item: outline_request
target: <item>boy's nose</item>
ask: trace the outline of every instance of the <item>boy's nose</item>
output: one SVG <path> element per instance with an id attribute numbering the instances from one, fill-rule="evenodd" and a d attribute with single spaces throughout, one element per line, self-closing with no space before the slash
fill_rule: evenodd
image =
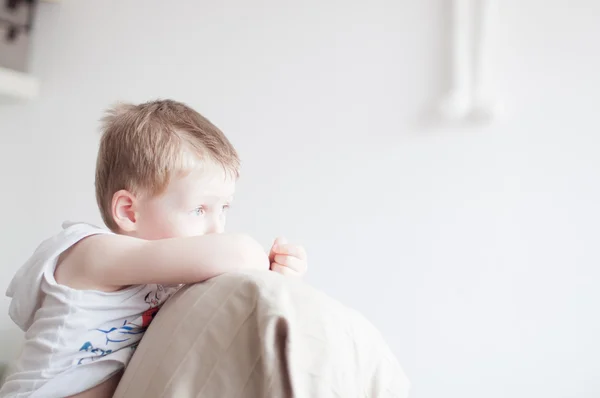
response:
<path id="1" fill-rule="evenodd" d="M 224 229 L 221 221 L 219 220 L 211 220 L 211 221 L 208 226 L 206 233 L 209 234 L 215 234 L 222 233 Z"/>

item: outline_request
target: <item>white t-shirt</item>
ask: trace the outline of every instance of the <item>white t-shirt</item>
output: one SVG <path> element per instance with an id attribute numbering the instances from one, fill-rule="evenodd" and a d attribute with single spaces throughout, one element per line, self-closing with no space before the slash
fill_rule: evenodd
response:
<path id="1" fill-rule="evenodd" d="M 8 314 L 25 333 L 25 342 L 22 352 L 10 371 L 0 391 L 0 397 L 64 397 L 84 391 L 99 384 L 127 365 L 146 329 L 164 301 L 177 290 L 179 286 L 139 285 L 111 293 L 88 290 L 76 290 L 57 283 L 53 277 L 58 257 L 66 250 L 84 238 L 98 234 L 111 234 L 106 230 L 84 223 L 70 224 L 65 223 L 61 232 L 41 244 L 30 258 L 19 270 L 11 282 L 6 295 L 12 298 Z"/>

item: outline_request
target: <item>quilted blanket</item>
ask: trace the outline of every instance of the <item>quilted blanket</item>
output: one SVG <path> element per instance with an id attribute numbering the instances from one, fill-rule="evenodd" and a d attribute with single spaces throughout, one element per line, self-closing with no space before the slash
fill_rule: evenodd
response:
<path id="1" fill-rule="evenodd" d="M 114 397 L 156 397 L 259 398 L 286 397 L 408 397 L 409 382 L 398 362 L 376 329 L 361 315 L 301 281 L 271 272 L 225 274 L 202 283 L 186 286 L 167 302 L 156 316 L 128 366 Z"/>

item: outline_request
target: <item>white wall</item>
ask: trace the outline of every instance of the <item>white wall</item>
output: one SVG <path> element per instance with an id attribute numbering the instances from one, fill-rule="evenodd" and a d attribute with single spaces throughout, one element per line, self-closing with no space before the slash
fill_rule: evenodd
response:
<path id="1" fill-rule="evenodd" d="M 279 233 L 306 244 L 311 256 L 309 281 L 367 315 L 384 333 L 414 384 L 414 398 L 593 397 L 600 396 L 600 319 L 596 313 L 600 298 L 598 238 L 599 213 L 600 127 L 597 108 L 600 103 L 600 60 L 598 51 L 600 4 L 595 0 L 561 1 L 509 0 L 501 1 L 501 37 L 497 64 L 498 82 L 510 111 L 505 121 L 483 128 L 425 128 L 428 110 L 445 88 L 447 52 L 444 46 L 448 7 L 446 0 L 397 1 L 383 0 L 360 1 L 274 0 L 249 1 L 67 0 L 57 5 L 43 4 L 38 14 L 32 70 L 44 81 L 41 100 L 31 103 L 0 106 L 0 161 L 2 221 L 0 231 L 0 290 L 4 291 L 13 273 L 41 240 L 58 229 L 63 218 L 99 222 L 93 194 L 93 172 L 98 139 L 97 128 L 102 109 L 116 100 L 140 101 L 170 97 L 187 102 L 221 126 L 243 155 L 244 169 L 231 227 L 251 232 L 266 244 Z M 1 357 L 14 355 L 14 345 L 4 340 L 19 335 L 5 315 L 0 316 Z M 0 312 L 6 314 L 9 300 L 3 299 Z"/>

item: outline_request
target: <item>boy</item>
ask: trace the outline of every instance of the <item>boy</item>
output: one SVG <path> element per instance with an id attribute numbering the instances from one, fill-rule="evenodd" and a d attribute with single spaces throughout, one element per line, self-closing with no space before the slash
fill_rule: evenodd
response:
<path id="1" fill-rule="evenodd" d="M 65 224 L 63 231 L 43 243 L 12 280 L 7 293 L 12 299 L 9 315 L 26 333 L 24 347 L 13 371 L 0 391 L 0 397 L 19 396 L 61 397 L 69 396 L 88 397 L 111 396 L 140 339 L 160 306 L 182 284 L 200 282 L 226 272 L 249 269 L 270 270 L 286 275 L 302 275 L 306 270 L 306 255 L 304 249 L 277 239 L 268 256 L 256 241 L 248 236 L 224 233 L 227 210 L 232 199 L 239 170 L 239 160 L 235 149 L 220 130 L 198 113 L 181 103 L 165 100 L 136 105 L 121 105 L 110 111 L 105 119 L 96 170 L 96 197 L 103 219 L 110 231 L 85 224 Z"/>

